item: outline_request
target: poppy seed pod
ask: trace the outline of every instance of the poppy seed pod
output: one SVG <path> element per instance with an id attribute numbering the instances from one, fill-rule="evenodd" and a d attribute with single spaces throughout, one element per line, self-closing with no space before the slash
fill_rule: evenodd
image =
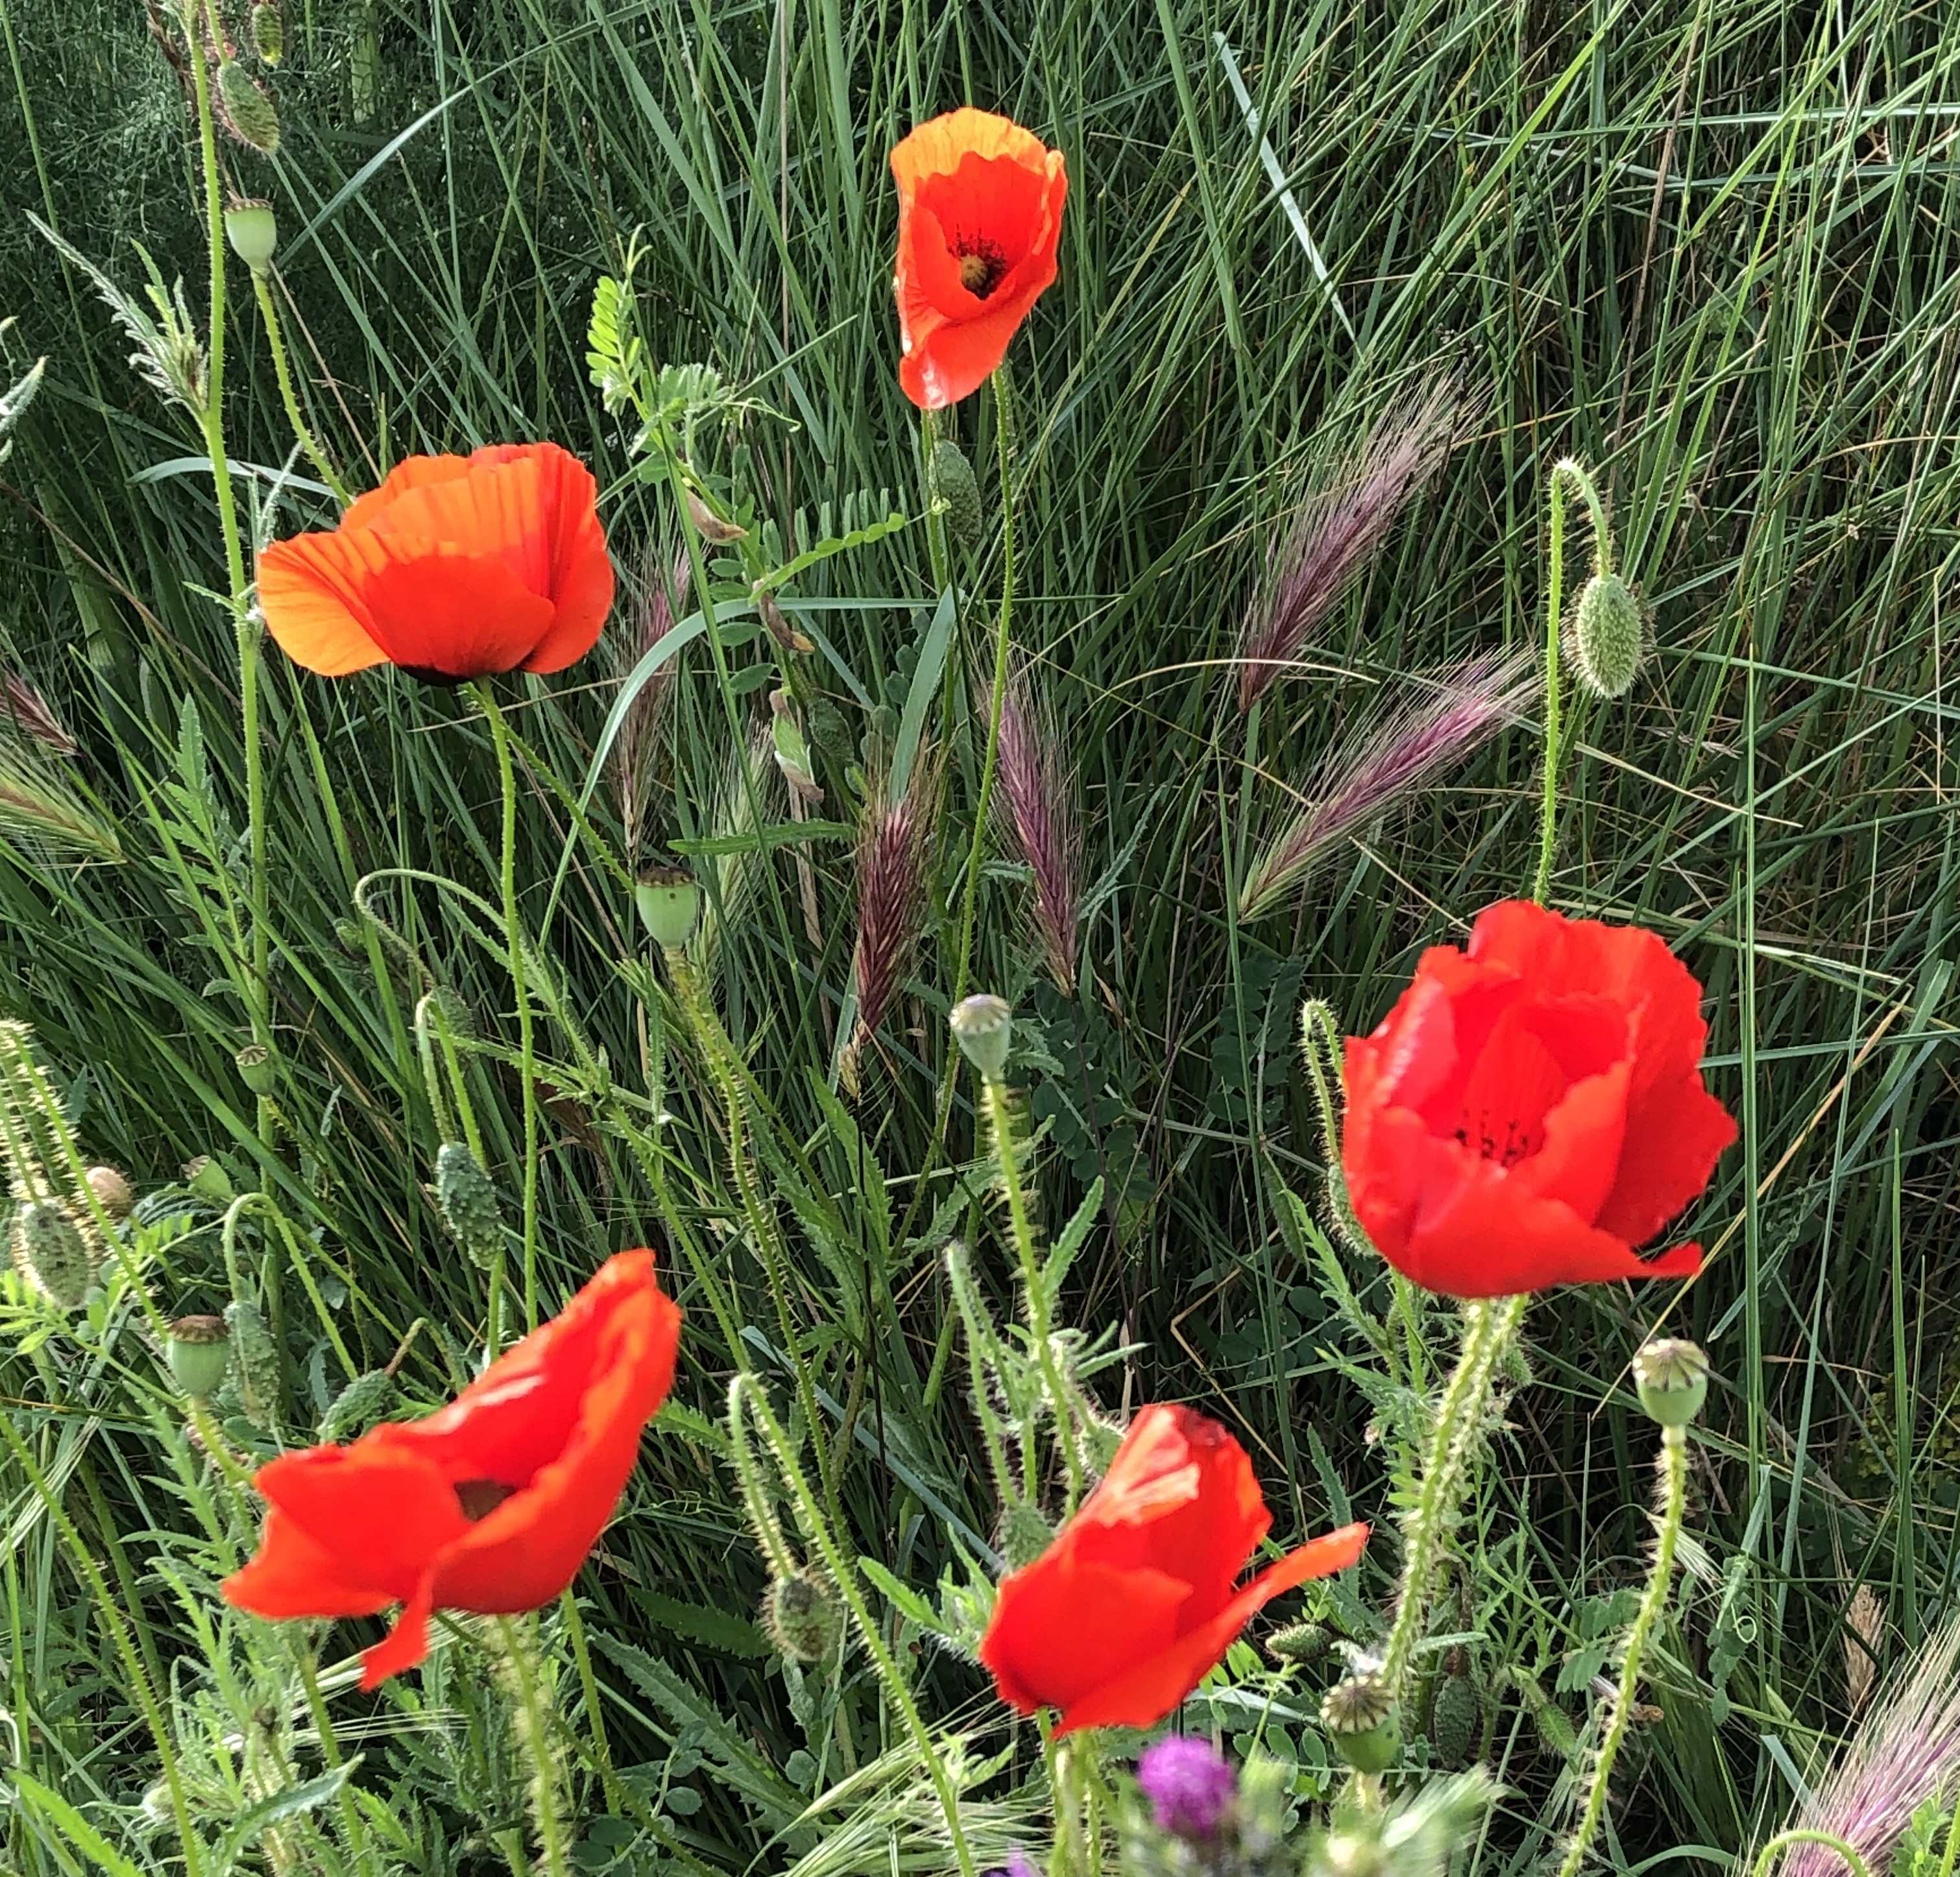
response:
<path id="1" fill-rule="evenodd" d="M 1642 1407 L 1653 1420 L 1664 1427 L 1683 1428 L 1694 1422 L 1701 1412 L 1707 1396 L 1710 1368 L 1707 1356 L 1698 1346 L 1686 1340 L 1667 1338 L 1650 1341 L 1636 1354 L 1633 1363 L 1634 1379 Z"/>
<path id="2" fill-rule="evenodd" d="M 225 1167 L 209 1156 L 200 1156 L 184 1165 L 180 1175 L 186 1185 L 198 1196 L 215 1204 L 227 1204 L 234 1196 L 234 1188 Z"/>
<path id="3" fill-rule="evenodd" d="M 1004 1080 L 1011 1045 L 1013 1016 L 1012 1007 L 999 997 L 982 994 L 966 997 L 950 1013 L 950 1024 L 960 1050 L 988 1085 L 998 1085 Z"/>
<path id="4" fill-rule="evenodd" d="M 1332 1744 L 1349 1765 L 1363 1774 L 1379 1774 L 1392 1764 L 1400 1751 L 1401 1737 L 1398 1707 L 1386 1685 L 1374 1675 L 1358 1675 L 1343 1681 L 1328 1691 L 1322 1704 L 1321 1720 Z"/>
<path id="5" fill-rule="evenodd" d="M 842 1631 L 842 1615 L 834 1597 L 813 1576 L 799 1570 L 772 1581 L 766 1598 L 764 1612 L 765 1627 L 782 1654 L 795 1661 L 808 1663 L 825 1660 L 835 1648 Z"/>
<path id="6" fill-rule="evenodd" d="M 393 1376 L 384 1369 L 364 1373 L 348 1382 L 329 1405 L 319 1424 L 322 1440 L 332 1443 L 351 1440 L 388 1417 L 398 1402 L 399 1391 Z"/>
<path id="7" fill-rule="evenodd" d="M 245 1045 L 235 1053 L 234 1063 L 247 1090 L 256 1096 L 270 1094 L 276 1080 L 276 1068 L 269 1048 L 262 1044 L 253 1043 Z"/>
<path id="8" fill-rule="evenodd" d="M 653 942 L 663 951 L 679 950 L 692 937 L 699 916 L 701 894 L 693 876 L 686 868 L 649 868 L 641 873 L 635 892 L 635 908 Z"/>
<path id="9" fill-rule="evenodd" d="M 441 1147 L 437 1157 L 435 1190 L 438 1209 L 446 1226 L 473 1263 L 486 1272 L 493 1268 L 503 1242 L 501 1209 L 489 1176 L 467 1145 L 452 1141 Z"/>
<path id="10" fill-rule="evenodd" d="M 224 221 L 228 240 L 234 252 L 256 277 L 268 275 L 278 244 L 277 218 L 271 204 L 259 200 L 236 202 L 224 211 Z"/>
<path id="11" fill-rule="evenodd" d="M 978 543 L 985 527 L 982 499 L 975 474 L 969 461 L 957 443 L 948 437 L 936 443 L 928 463 L 928 479 L 929 495 L 946 504 L 945 519 L 948 531 L 956 542 L 970 549 Z"/>
<path id="12" fill-rule="evenodd" d="M 69 1207 L 61 1201 L 49 1199 L 27 1201 L 15 1209 L 10 1233 L 10 1246 L 15 1268 L 28 1283 L 57 1306 L 70 1310 L 81 1305 L 96 1274 L 97 1261 Z"/>
<path id="13" fill-rule="evenodd" d="M 267 156 L 277 153 L 282 138 L 277 110 L 269 95 L 238 63 L 228 59 L 219 65 L 216 76 L 216 100 L 221 119 L 239 142 Z"/>
<path id="14" fill-rule="evenodd" d="M 88 1168 L 84 1178 L 97 1202 L 112 1220 L 119 1222 L 130 1216 L 135 1203 L 135 1195 L 127 1177 L 118 1169 L 105 1164 Z"/>
<path id="15" fill-rule="evenodd" d="M 1594 574 L 1582 590 L 1574 614 L 1572 635 L 1573 660 L 1577 674 L 1587 687 L 1604 698 L 1616 698 L 1628 691 L 1638 674 L 1645 651 L 1646 625 L 1640 602 L 1626 582 L 1617 574 Z"/>
<path id="16" fill-rule="evenodd" d="M 210 1401 L 224 1383 L 230 1363 L 229 1329 L 223 1317 L 209 1315 L 189 1315 L 177 1318 L 168 1325 L 165 1351 L 167 1364 L 173 1379 L 187 1398 L 201 1404 Z"/>

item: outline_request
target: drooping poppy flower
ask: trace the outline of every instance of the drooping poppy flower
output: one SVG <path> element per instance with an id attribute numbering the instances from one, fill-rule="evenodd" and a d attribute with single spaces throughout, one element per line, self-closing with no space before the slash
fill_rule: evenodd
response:
<path id="1" fill-rule="evenodd" d="M 1106 1475 L 1041 1557 L 1001 1582 L 993 1616 L 979 1652 L 1003 1698 L 1025 1714 L 1045 1706 L 1059 1710 L 1058 1733 L 1093 1726 L 1148 1726 L 1173 1710 L 1221 1659 L 1252 1616 L 1275 1595 L 1352 1564 L 1361 1554 L 1369 1528 L 1355 1523 L 1300 1547 L 1235 1590 L 1235 1581 L 1272 1522 L 1245 1451 L 1223 1426 L 1182 1406 L 1150 1405 L 1135 1417 Z"/>
<path id="2" fill-rule="evenodd" d="M 597 482 L 587 466 L 555 444 L 485 447 L 469 456 L 409 457 L 348 509 L 335 530 L 304 533 L 269 545 L 259 558 L 258 591 L 269 634 L 297 663 L 329 677 L 390 662 L 425 682 L 447 685 L 520 669 L 543 674 L 565 668 L 591 650 L 612 603 L 615 577 L 597 511 Z"/>
<path id="3" fill-rule="evenodd" d="M 364 1689 L 425 1659 L 431 1614 L 441 1607 L 481 1614 L 514 1614 L 544 1605 L 569 1586 L 606 1522 L 637 1459 L 641 1428 L 665 1399 L 674 1374 L 682 1312 L 657 1287 L 651 1252 L 640 1249 L 612 1257 L 558 1315 L 509 1350 L 450 1405 L 418 1423 L 380 1426 L 348 1446 L 325 1446 L 284 1455 L 259 1469 L 253 1484 L 269 1505 L 259 1552 L 221 1588 L 234 1605 L 268 1618 L 356 1617 L 404 1606 L 389 1636 L 362 1655 Z"/>
<path id="4" fill-rule="evenodd" d="M 999 365 L 1018 326 L 1057 274 L 1057 252 L 1067 181 L 1063 156 L 1007 118 L 963 107 L 918 127 L 893 149 L 889 161 L 899 188 L 899 224 L 895 284 L 901 332 L 900 383 L 907 396 L 921 409 L 937 409 L 972 394 Z"/>
<path id="5" fill-rule="evenodd" d="M 1355 1212 L 1384 1258 L 1425 1289 L 1465 1299 L 1515 1295 L 1565 1283 L 1692 1274 L 1701 1268 L 1701 1247 L 1691 1243 L 1645 1260 L 1635 1253 L 1702 1191 L 1737 1129 L 1700 1074 L 1707 1029 L 1700 1013 L 1701 986 L 1657 936 L 1641 928 L 1569 918 L 1526 901 L 1488 907 L 1476 920 L 1467 950 L 1440 946 L 1423 953 L 1411 984 L 1373 1035 L 1347 1042 L 1343 1169 Z"/>

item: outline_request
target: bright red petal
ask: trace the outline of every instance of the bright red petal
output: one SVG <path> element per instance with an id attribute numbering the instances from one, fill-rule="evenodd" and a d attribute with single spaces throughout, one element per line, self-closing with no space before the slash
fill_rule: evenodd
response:
<path id="1" fill-rule="evenodd" d="M 414 1589 L 387 1637 L 362 1653 L 361 1691 L 370 1693 L 388 1677 L 419 1665 L 428 1653 L 428 1630 L 433 1608 L 432 1580 L 426 1576 Z"/>
<path id="2" fill-rule="evenodd" d="M 1736 1124 L 1720 1103 L 1704 1088 L 1698 1068 L 1680 1077 L 1672 1087 L 1653 1090 L 1637 1114 L 1630 1112 L 1616 1180 L 1598 1216 L 1599 1225 L 1634 1246 L 1653 1236 L 1704 1189 L 1721 1155 L 1739 1137 Z"/>
<path id="3" fill-rule="evenodd" d="M 991 1621 L 978 1653 L 994 1675 L 1002 1698 L 1024 1713 L 1044 1706 L 1067 1710 L 1142 1658 L 1153 1657 L 1172 1646 L 1178 1632 L 1178 1618 L 1190 1595 L 1188 1584 L 1161 1571 L 1080 1563 L 1065 1532 L 1041 1559 L 1001 1581 Z"/>
<path id="4" fill-rule="evenodd" d="M 398 1599 L 394 1592 L 350 1580 L 348 1564 L 334 1550 L 311 1538 L 291 1518 L 272 1507 L 267 1513 L 259 1551 L 243 1567 L 220 1583 L 221 1595 L 235 1607 L 269 1619 L 361 1617 L 377 1613 Z"/>
<path id="5" fill-rule="evenodd" d="M 294 662 L 325 676 L 341 676 L 386 662 L 387 656 L 372 636 L 364 584 L 372 559 L 345 533 L 309 533 L 268 545 L 260 556 L 256 585 L 269 634 Z"/>
<path id="6" fill-rule="evenodd" d="M 414 673 L 461 680 L 506 673 L 520 666 L 551 625 L 555 609 L 549 600 L 529 590 L 504 560 L 429 551 L 388 561 L 371 578 L 365 590 L 373 615 L 374 637 L 393 663 Z M 388 549 L 399 554 L 402 544 L 390 539 Z"/>

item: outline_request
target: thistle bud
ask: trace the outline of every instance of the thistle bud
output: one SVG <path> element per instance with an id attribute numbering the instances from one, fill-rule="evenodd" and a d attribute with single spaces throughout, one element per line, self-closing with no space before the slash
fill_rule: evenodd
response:
<path id="1" fill-rule="evenodd" d="M 1576 609 L 1572 635 L 1573 654 L 1577 674 L 1587 687 L 1605 698 L 1618 698 L 1631 686 L 1643 660 L 1646 626 L 1640 603 L 1627 583 L 1618 574 L 1595 574 L 1583 589 Z"/>
<path id="2" fill-rule="evenodd" d="M 224 224 L 228 240 L 234 252 L 256 277 L 267 275 L 277 247 L 278 232 L 275 213 L 270 204 L 262 201 L 245 201 L 235 203 L 224 211 Z"/>
<path id="3" fill-rule="evenodd" d="M 1695 1344 L 1681 1339 L 1658 1339 L 1646 1344 L 1634 1357 L 1633 1371 L 1637 1392 L 1644 1411 L 1662 1427 L 1685 1428 L 1698 1417 L 1707 1396 L 1710 1367 L 1707 1354 Z"/>
<path id="4" fill-rule="evenodd" d="M 1332 1744 L 1350 1766 L 1364 1774 L 1381 1773 L 1393 1763 L 1400 1750 L 1401 1735 L 1398 1707 L 1386 1685 L 1376 1676 L 1363 1674 L 1338 1683 L 1322 1699 L 1321 1721 Z"/>
<path id="5" fill-rule="evenodd" d="M 119 1169 L 109 1165 L 97 1165 L 87 1169 L 84 1178 L 98 1203 L 112 1220 L 120 1221 L 127 1218 L 133 1210 L 136 1198 L 128 1178 Z"/>
<path id="6" fill-rule="evenodd" d="M 1309 1666 L 1325 1659 L 1331 1650 L 1332 1640 L 1325 1627 L 1309 1621 L 1300 1621 L 1284 1627 L 1269 1638 L 1266 1645 L 1269 1653 L 1280 1661 L 1296 1665 Z"/>
<path id="7" fill-rule="evenodd" d="M 201 1404 L 209 1402 L 224 1383 L 230 1363 L 229 1330 L 224 1318 L 208 1314 L 181 1316 L 168 1325 L 165 1349 L 167 1366 L 176 1384 L 189 1399 Z"/>
<path id="8" fill-rule="evenodd" d="M 221 1205 L 228 1204 L 235 1195 L 230 1175 L 221 1164 L 208 1156 L 200 1156 L 187 1163 L 181 1169 L 181 1178 L 186 1186 L 195 1194 L 212 1203 Z"/>
<path id="9" fill-rule="evenodd" d="M 236 1359 L 236 1372 L 240 1401 L 247 1417 L 260 1427 L 269 1429 L 275 1423 L 282 1390 L 282 1368 L 278 1350 L 264 1314 L 254 1302 L 237 1300 L 226 1306 L 224 1315 Z"/>
<path id="10" fill-rule="evenodd" d="M 842 1617 L 834 1596 L 808 1573 L 797 1571 L 772 1581 L 765 1599 L 763 1619 L 769 1634 L 783 1655 L 800 1662 L 816 1662 L 826 1659 L 836 1647 L 842 1632 Z"/>
<path id="11" fill-rule="evenodd" d="M 643 870 L 635 889 L 635 907 L 641 920 L 653 942 L 663 951 L 676 950 L 686 943 L 692 934 L 699 914 L 701 892 L 692 874 L 683 868 L 655 867 Z"/>
<path id="12" fill-rule="evenodd" d="M 1024 1502 L 1010 1506 L 1002 1519 L 1000 1535 L 1001 1550 L 1010 1570 L 1018 1570 L 1033 1562 L 1046 1551 L 1055 1537 L 1053 1529 L 1038 1508 Z"/>
<path id="13" fill-rule="evenodd" d="M 219 65 L 216 76 L 216 100 L 220 114 L 228 129 L 240 142 L 263 154 L 272 155 L 279 148 L 281 134 L 277 111 L 270 97 L 243 67 L 234 61 L 226 60 Z"/>
<path id="14" fill-rule="evenodd" d="M 68 1310 L 80 1306 L 96 1274 L 97 1261 L 68 1206 L 51 1199 L 24 1202 L 14 1211 L 10 1232 L 10 1249 L 15 1268 L 27 1282 L 56 1305 Z"/>
<path id="15" fill-rule="evenodd" d="M 250 14 L 250 31 L 253 49 L 259 59 L 269 66 L 278 66 L 284 56 L 285 39 L 283 21 L 278 6 L 270 0 L 258 0 Z"/>
<path id="16" fill-rule="evenodd" d="M 748 531 L 733 522 L 723 519 L 692 489 L 684 491 L 685 506 L 690 520 L 704 539 L 713 545 L 724 545 L 746 538 Z"/>
<path id="17" fill-rule="evenodd" d="M 999 997 L 983 994 L 967 997 L 953 1009 L 950 1019 L 950 1028 L 963 1053 L 990 1086 L 1004 1081 L 1012 1038 L 1013 1011 L 1010 1006 Z"/>
<path id="18" fill-rule="evenodd" d="M 237 1051 L 234 1061 L 247 1090 L 257 1096 L 270 1094 L 276 1079 L 276 1069 L 269 1050 L 265 1045 L 253 1043 L 247 1045 Z"/>
<path id="19" fill-rule="evenodd" d="M 451 1142 L 441 1146 L 437 1158 L 435 1190 L 437 1207 L 444 1223 L 472 1261 L 486 1271 L 492 1269 L 504 1241 L 501 1211 L 493 1184 L 467 1145 Z"/>
<path id="20" fill-rule="evenodd" d="M 970 549 L 978 543 L 984 528 L 982 499 L 972 466 L 957 444 L 949 437 L 936 443 L 928 463 L 928 479 L 929 494 L 946 504 L 945 518 L 949 533 L 963 546 Z"/>
<path id="21" fill-rule="evenodd" d="M 347 1441 L 367 1431 L 371 1427 L 387 1418 L 396 1404 L 399 1392 L 393 1377 L 385 1369 L 368 1372 L 355 1378 L 342 1389 L 322 1417 L 319 1429 L 321 1441 L 331 1444 Z"/>

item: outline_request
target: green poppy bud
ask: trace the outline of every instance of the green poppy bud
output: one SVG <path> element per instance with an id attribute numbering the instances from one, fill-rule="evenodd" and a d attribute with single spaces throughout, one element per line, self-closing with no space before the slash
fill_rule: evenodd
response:
<path id="1" fill-rule="evenodd" d="M 222 120 L 237 140 L 265 155 L 274 154 L 280 147 L 281 133 L 277 111 L 269 96 L 240 65 L 228 59 L 219 65 L 216 76 L 216 101 Z"/>
<path id="2" fill-rule="evenodd" d="M 1012 1007 L 999 997 L 983 994 L 967 997 L 953 1009 L 950 1019 L 950 1028 L 963 1055 L 990 1086 L 1004 1082 L 1011 1045 L 1013 1017 Z"/>
<path id="3" fill-rule="evenodd" d="M 276 1079 L 276 1069 L 269 1050 L 265 1045 L 256 1043 L 247 1045 L 235 1053 L 234 1061 L 247 1090 L 260 1096 L 270 1094 Z"/>
<path id="4" fill-rule="evenodd" d="M 835 1648 L 842 1631 L 842 1615 L 834 1597 L 816 1579 L 807 1573 L 798 1571 L 772 1581 L 765 1599 L 764 1613 L 765 1627 L 781 1653 L 797 1662 L 817 1662 L 827 1658 Z"/>
<path id="5" fill-rule="evenodd" d="M 256 56 L 268 66 L 278 66 L 283 56 L 285 42 L 283 20 L 278 5 L 269 0 L 258 0 L 250 15 L 250 37 Z"/>
<path id="6" fill-rule="evenodd" d="M 1053 1529 L 1037 1507 L 1022 1502 L 1010 1506 L 1003 1518 L 1000 1536 L 1001 1551 L 1010 1570 L 1017 1570 L 1032 1563 L 1046 1551 L 1055 1537 Z"/>
<path id="7" fill-rule="evenodd" d="M 277 247 L 278 233 L 275 213 L 270 204 L 260 200 L 237 202 L 224 211 L 225 232 L 232 250 L 256 276 L 268 274 Z"/>
<path id="8" fill-rule="evenodd" d="M 441 1146 L 437 1159 L 435 1191 L 438 1210 L 448 1230 L 473 1261 L 485 1271 L 492 1268 L 504 1242 L 501 1208 L 489 1176 L 466 1145 L 453 1142 Z"/>
<path id="9" fill-rule="evenodd" d="M 946 504 L 945 518 L 950 535 L 963 546 L 969 549 L 977 545 L 983 530 L 983 514 L 981 496 L 972 467 L 957 444 L 948 437 L 936 443 L 929 461 L 928 479 L 930 495 Z"/>
<path id="10" fill-rule="evenodd" d="M 80 1306 L 94 1278 L 97 1262 L 70 1208 L 61 1201 L 50 1199 L 25 1202 L 15 1209 L 10 1230 L 10 1247 L 15 1268 L 28 1283 L 57 1306 L 70 1310 Z"/>
<path id="11" fill-rule="evenodd" d="M 1691 1424 L 1699 1414 L 1707 1395 L 1710 1367 L 1706 1354 L 1695 1344 L 1680 1339 L 1655 1339 L 1643 1347 L 1634 1358 L 1633 1373 L 1638 1398 L 1650 1417 L 1664 1427 L 1683 1428 Z"/>
<path id="12" fill-rule="evenodd" d="M 1351 1678 L 1336 1685 L 1323 1698 L 1320 1719 L 1331 1743 L 1350 1766 L 1364 1774 L 1379 1774 L 1393 1764 L 1400 1750 L 1401 1733 L 1398 1707 L 1386 1685 L 1376 1676 L 1365 1675 Z"/>
<path id="13" fill-rule="evenodd" d="M 282 1393 L 282 1366 L 277 1347 L 264 1314 L 254 1302 L 234 1300 L 224 1312 L 236 1359 L 236 1375 L 240 1403 L 247 1417 L 259 1427 L 269 1429 L 275 1424 Z"/>
<path id="14" fill-rule="evenodd" d="M 128 1179 L 120 1170 L 111 1166 L 97 1165 L 87 1169 L 84 1178 L 97 1203 L 113 1220 L 126 1220 L 135 1207 L 135 1196 Z"/>
<path id="15" fill-rule="evenodd" d="M 700 889 L 690 873 L 682 868 L 656 867 L 642 871 L 635 889 L 635 906 L 641 921 L 654 944 L 663 951 L 678 950 L 691 937 L 700 912 Z"/>
<path id="16" fill-rule="evenodd" d="M 1631 688 L 1644 660 L 1646 624 L 1640 603 L 1626 582 L 1616 574 L 1593 575 L 1583 590 L 1576 609 L 1572 634 L 1573 656 L 1578 676 L 1589 689 L 1607 699 L 1620 697 Z"/>
<path id="17" fill-rule="evenodd" d="M 359 1375 L 345 1386 L 329 1407 L 320 1423 L 320 1439 L 329 1444 L 351 1440 L 388 1417 L 396 1405 L 399 1394 L 393 1377 L 384 1369 Z"/>
<path id="18" fill-rule="evenodd" d="M 167 1364 L 174 1382 L 188 1398 L 201 1404 L 210 1402 L 224 1383 L 230 1364 L 229 1329 L 223 1317 L 209 1315 L 191 1315 L 180 1317 L 168 1325 L 165 1351 Z"/>

